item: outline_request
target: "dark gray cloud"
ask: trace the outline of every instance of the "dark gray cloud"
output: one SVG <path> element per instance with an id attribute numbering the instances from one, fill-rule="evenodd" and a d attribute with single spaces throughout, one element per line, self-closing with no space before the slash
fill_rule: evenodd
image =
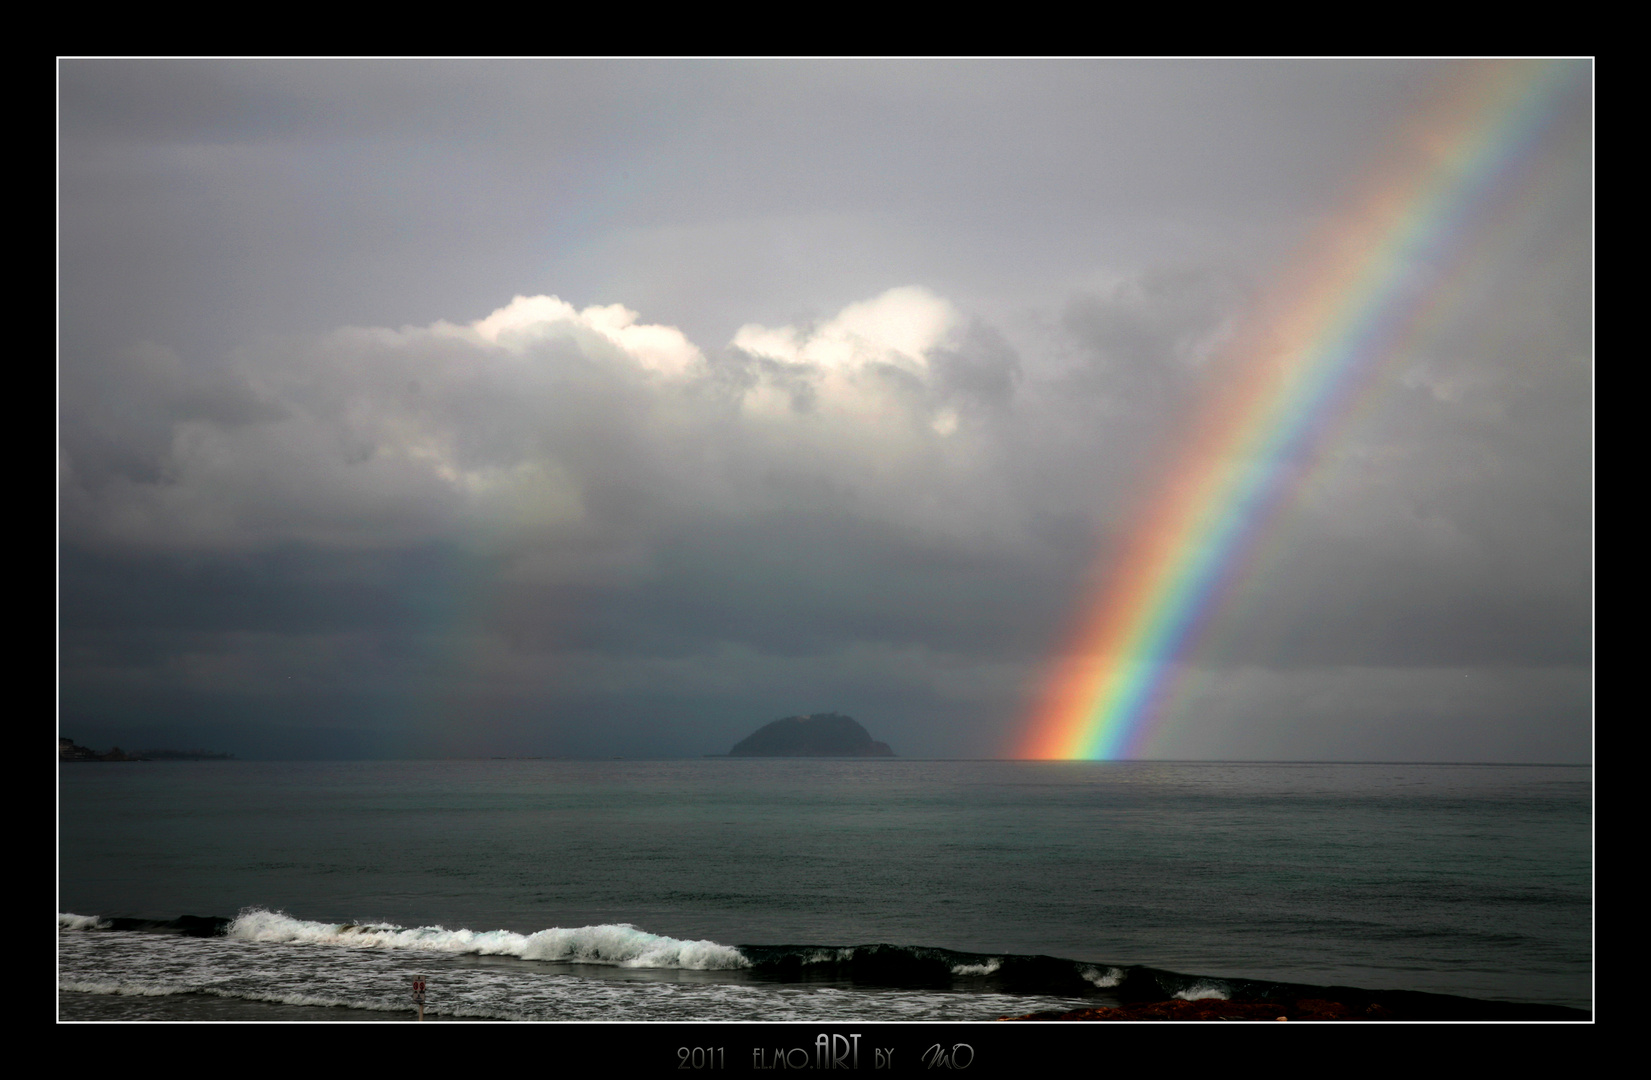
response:
<path id="1" fill-rule="evenodd" d="M 1141 488 L 1229 361 L 1222 352 L 1274 270 L 1448 65 L 1416 63 L 352 63 L 72 61 L 61 68 L 60 677 L 64 731 L 87 740 L 214 742 L 247 753 L 716 753 L 763 720 L 800 711 L 849 711 L 905 754 L 977 754 L 1003 750 L 1098 561 L 1126 534 Z M 1591 213 L 1587 99 L 1576 100 L 1453 281 L 1452 301 L 1372 376 L 1201 637 L 1157 747 L 1186 756 L 1577 759 L 1589 754 L 1591 634 Z"/>

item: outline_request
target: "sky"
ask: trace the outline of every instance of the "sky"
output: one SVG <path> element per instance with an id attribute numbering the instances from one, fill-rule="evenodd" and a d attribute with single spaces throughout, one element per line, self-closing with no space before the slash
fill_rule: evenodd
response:
<path id="1" fill-rule="evenodd" d="M 907 757 L 1012 757 L 1081 615 L 1200 412 L 1221 389 L 1302 249 L 1347 214 L 1351 193 L 1393 163 L 1405 127 L 1449 86 L 1507 64 L 1401 61 L 197 61 L 88 60 L 58 63 L 58 677 L 60 734 L 96 746 L 205 748 L 256 758 L 714 755 L 779 716 L 839 711 Z M 1461 243 L 1415 272 L 1430 316 L 1381 356 L 1294 466 L 1300 478 L 1239 574 L 1170 661 L 1176 685 L 1137 752 L 1164 759 L 1590 762 L 1592 755 L 1593 156 L 1591 63 L 1576 68 L 1529 147 L 1466 216 Z"/>

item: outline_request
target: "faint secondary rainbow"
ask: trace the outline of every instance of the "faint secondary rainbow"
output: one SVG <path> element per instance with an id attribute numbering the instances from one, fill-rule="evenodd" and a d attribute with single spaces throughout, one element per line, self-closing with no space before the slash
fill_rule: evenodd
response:
<path id="1" fill-rule="evenodd" d="M 1296 487 L 1310 451 L 1345 412 L 1364 375 L 1404 338 L 1409 324 L 1431 307 L 1426 269 L 1459 249 L 1480 205 L 1491 201 L 1533 146 L 1567 86 L 1587 71 L 1585 64 L 1544 61 L 1477 65 L 1405 132 L 1391 166 L 1306 246 L 1249 332 L 1223 351 L 1231 374 L 1183 437 L 1121 546 L 1106 566 L 1052 667 L 1017 754 L 1033 758 L 1118 758 L 1137 753 L 1169 688 L 1170 673 L 1241 568 L 1259 530 Z"/>

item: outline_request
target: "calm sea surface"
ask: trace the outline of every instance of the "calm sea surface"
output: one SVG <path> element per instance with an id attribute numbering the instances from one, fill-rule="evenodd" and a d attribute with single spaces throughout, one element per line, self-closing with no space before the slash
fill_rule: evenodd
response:
<path id="1" fill-rule="evenodd" d="M 86 763 L 59 767 L 59 1007 L 63 1018 L 235 1018 L 273 1007 L 332 1005 L 349 1018 L 405 1012 L 411 976 L 427 977 L 433 1014 L 546 1019 L 976 1019 L 1106 1002 L 1132 964 L 1162 973 L 1163 996 L 1220 996 L 1242 979 L 1427 991 L 1495 1000 L 1592 1007 L 1591 769 L 1583 767 L 705 759 L 661 762 L 546 761 Z M 227 936 L 188 937 L 110 920 L 173 920 L 182 915 L 230 917 Z"/>

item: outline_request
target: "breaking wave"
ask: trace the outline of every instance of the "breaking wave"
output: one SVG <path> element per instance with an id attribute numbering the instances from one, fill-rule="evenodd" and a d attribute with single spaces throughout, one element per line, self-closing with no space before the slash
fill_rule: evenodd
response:
<path id="1" fill-rule="evenodd" d="M 96 916 L 84 916 L 66 913 L 58 913 L 58 925 L 60 929 L 77 930 L 100 929 L 108 928 L 108 921 Z"/>
<path id="2" fill-rule="evenodd" d="M 531 961 L 598 965 L 641 970 L 723 973 L 736 977 L 776 982 L 1083 997 L 1167 999 L 1228 996 L 1215 981 L 1142 967 L 1120 968 L 1040 955 L 966 953 L 940 948 L 884 944 L 845 946 L 813 945 L 727 945 L 708 940 L 685 940 L 648 932 L 630 924 L 607 924 L 570 928 L 552 928 L 528 934 L 505 930 L 480 931 L 436 925 L 407 927 L 387 922 L 344 923 L 309 920 L 261 907 L 248 907 L 234 918 L 187 916 L 164 920 L 58 914 L 60 931 L 143 931 L 255 943 L 505 957 Z M 333 1001 L 298 1002 L 283 996 L 266 999 L 287 1004 L 353 1004 Z M 77 986 L 63 988 L 95 993 L 140 992 Z M 208 992 L 197 988 L 178 988 L 164 992 Z"/>
<path id="3" fill-rule="evenodd" d="M 1001 967 L 1001 960 L 995 958 L 983 963 L 961 963 L 952 965 L 952 974 L 960 976 L 986 976 L 996 973 Z"/>
<path id="4" fill-rule="evenodd" d="M 1118 986 L 1125 978 L 1126 972 L 1122 969 L 1114 967 L 1102 968 L 1083 964 L 1080 968 L 1081 977 L 1095 987 L 1101 989 L 1106 989 Z"/>
<path id="5" fill-rule="evenodd" d="M 628 924 L 608 924 L 571 929 L 553 928 L 526 935 L 505 930 L 477 931 L 430 926 L 407 928 L 387 923 L 346 924 L 313 922 L 258 908 L 244 910 L 224 931 L 226 938 L 257 942 L 288 942 L 360 948 L 407 949 L 449 953 L 508 956 L 531 960 L 607 965 L 630 968 L 670 968 L 711 971 L 739 969 L 750 965 L 738 949 L 707 940 L 689 941 L 652 934 Z"/>
<path id="6" fill-rule="evenodd" d="M 1229 992 L 1224 986 L 1214 982 L 1201 980 L 1192 985 L 1174 993 L 1173 998 L 1190 1001 L 1205 1000 L 1228 1000 Z"/>

